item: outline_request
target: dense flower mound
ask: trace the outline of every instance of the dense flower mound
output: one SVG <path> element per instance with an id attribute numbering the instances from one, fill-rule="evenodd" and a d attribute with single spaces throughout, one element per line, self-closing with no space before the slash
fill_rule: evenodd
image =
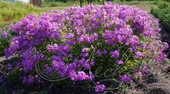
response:
<path id="1" fill-rule="evenodd" d="M 19 67 L 23 67 L 25 74 L 23 81 L 24 83 L 28 83 L 36 81 L 35 72 L 35 66 L 37 63 L 42 65 L 41 67 L 44 69 L 46 74 L 49 74 L 56 71 L 56 76 L 67 77 L 74 81 L 79 81 L 86 80 L 95 81 L 104 79 L 104 77 L 96 77 L 96 69 L 101 68 L 100 72 L 105 72 L 109 67 L 114 71 L 121 67 L 118 74 L 113 77 L 116 81 L 120 81 L 122 83 L 130 83 L 132 79 L 146 74 L 148 71 L 147 64 L 150 63 L 150 60 L 154 60 L 159 63 L 163 61 L 166 55 L 162 52 L 168 48 L 167 43 L 161 42 L 159 37 L 160 37 L 158 24 L 158 20 L 156 20 L 146 12 L 134 6 L 121 5 L 115 4 L 107 3 L 103 6 L 97 5 L 87 5 L 82 8 L 76 7 L 69 8 L 62 12 L 54 11 L 47 13 L 43 13 L 39 18 L 35 15 L 29 15 L 21 21 L 15 24 L 12 28 L 13 32 L 17 33 L 18 35 L 12 38 L 10 42 L 10 47 L 6 51 L 6 57 L 16 54 L 21 57 L 21 62 L 19 62 Z M 103 91 L 105 87 L 104 84 L 96 84 L 95 90 L 99 92 Z"/>

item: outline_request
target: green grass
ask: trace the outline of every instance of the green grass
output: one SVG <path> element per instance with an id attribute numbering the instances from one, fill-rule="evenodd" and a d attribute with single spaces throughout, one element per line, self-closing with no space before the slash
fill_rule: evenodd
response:
<path id="1" fill-rule="evenodd" d="M 43 12 L 46 12 L 52 10 L 62 10 L 69 7 L 74 6 L 79 6 L 79 2 L 77 1 L 70 2 L 70 1 L 66 3 L 62 2 L 50 2 L 44 3 L 43 2 L 42 7 L 38 7 L 28 4 L 27 4 L 20 2 L 5 2 L 1 0 L 0 1 L 0 28 L 5 27 L 3 26 L 12 22 L 16 22 L 20 20 L 26 16 L 26 15 L 31 14 L 39 14 Z M 82 3 L 85 4 L 87 4 L 87 2 Z"/>
<path id="2" fill-rule="evenodd" d="M 75 6 L 73 5 L 79 6 L 79 2 L 77 1 L 75 1 L 71 2 L 69 1 L 65 3 L 63 2 L 45 2 L 41 5 L 44 7 L 66 7 Z"/>
<path id="3" fill-rule="evenodd" d="M 43 3 L 43 7 L 67 7 L 76 6 L 80 6 L 80 2 L 78 1 L 76 1 L 72 0 L 74 1 L 60 2 L 45 2 Z M 100 2 L 93 1 L 92 4 L 97 4 L 101 5 L 102 3 L 102 1 L 100 0 Z M 82 4 L 85 5 L 88 3 L 87 0 L 84 0 Z"/>
<path id="4" fill-rule="evenodd" d="M 3 25 L 14 21 L 15 22 L 22 19 L 23 18 L 27 15 L 30 14 L 34 13 L 39 14 L 42 12 L 45 12 L 50 10 L 49 8 L 45 8 L 44 6 L 44 8 L 36 7 L 32 5 L 19 2 L 11 3 L 13 2 L 6 2 L 0 1 L 0 26 L 4 26 Z"/>
<path id="5" fill-rule="evenodd" d="M 119 2 L 117 3 L 121 4 L 134 5 L 147 11 L 150 12 L 151 7 L 152 8 L 156 8 L 158 4 L 163 3 L 161 2 L 166 2 L 161 0 L 156 0 L 154 1 L 131 1 L 127 2 L 129 1 L 123 2 Z"/>
<path id="6" fill-rule="evenodd" d="M 124 4 L 130 5 L 134 5 L 143 9 L 149 12 L 152 7 L 155 8 L 156 8 L 158 4 L 166 2 L 166 1 L 159 0 L 149 1 L 125 1 L 121 0 L 123 1 L 118 0 L 114 0 L 113 3 Z M 54 7 L 52 8 L 57 7 L 61 7 L 62 8 L 74 6 L 79 6 L 80 5 L 79 1 L 71 1 L 73 2 L 67 1 L 66 3 L 62 2 L 45 2 L 43 3 L 43 7 Z M 93 1 L 92 4 L 97 4 L 102 5 L 102 0 L 99 1 L 101 2 L 97 2 Z M 84 0 L 83 5 L 85 5 L 88 3 L 86 2 L 88 1 Z"/>

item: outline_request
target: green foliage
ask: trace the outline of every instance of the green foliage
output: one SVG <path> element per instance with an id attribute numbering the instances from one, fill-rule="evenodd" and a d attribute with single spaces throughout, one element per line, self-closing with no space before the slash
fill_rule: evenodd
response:
<path id="1" fill-rule="evenodd" d="M 29 4 L 27 4 L 20 2 L 6 2 L 0 1 L 0 26 L 1 26 L 9 22 L 14 21 L 18 21 L 25 17 L 25 16 L 29 14 L 36 13 L 38 14 L 45 11 L 46 11 L 50 10 L 46 8 L 41 8 L 33 6 Z"/>
<path id="2" fill-rule="evenodd" d="M 163 9 L 168 7 L 168 4 L 166 3 L 160 3 L 159 5 L 158 3 L 158 8 Z"/>
<path id="3" fill-rule="evenodd" d="M 8 47 L 9 43 L 9 39 L 4 39 L 0 38 L 0 54 L 4 54 L 5 49 Z"/>
<path id="4" fill-rule="evenodd" d="M 68 0 L 67 2 L 57 1 L 53 0 L 55 1 L 50 1 L 52 2 L 48 1 L 43 2 L 42 6 L 45 7 L 65 7 L 76 6 L 80 6 L 80 1 L 78 0 L 72 0 L 74 1 Z M 93 0 L 92 3 L 93 4 L 100 4 L 101 5 L 102 4 L 102 0 Z M 88 4 L 88 0 L 82 0 L 82 4 L 84 5 Z"/>
<path id="5" fill-rule="evenodd" d="M 169 2 L 170 2 L 170 0 L 163 0 Z"/>
<path id="6" fill-rule="evenodd" d="M 169 30 L 170 32 L 170 6 L 167 5 L 169 4 L 164 4 L 159 6 L 162 6 L 158 8 L 153 8 L 152 7 L 151 12 L 155 17 L 159 18 L 161 25 L 163 29 L 164 30 L 168 32 Z"/>

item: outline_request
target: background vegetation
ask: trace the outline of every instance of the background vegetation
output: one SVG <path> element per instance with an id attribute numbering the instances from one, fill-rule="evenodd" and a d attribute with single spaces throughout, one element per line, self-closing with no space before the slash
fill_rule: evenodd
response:
<path id="1" fill-rule="evenodd" d="M 4 25 L 5 24 L 10 23 L 12 21 L 16 21 L 20 20 L 26 16 L 26 15 L 34 13 L 38 14 L 42 12 L 48 11 L 51 10 L 47 8 L 43 8 L 32 6 L 34 5 L 27 4 L 20 2 L 6 2 L 0 1 L 0 26 Z"/>
<path id="2" fill-rule="evenodd" d="M 169 32 L 170 30 L 170 7 L 169 3 L 161 3 L 163 4 L 159 4 L 158 7 L 159 8 L 153 8 L 152 7 L 151 12 L 155 17 L 159 18 L 162 28 L 163 29 L 165 29 L 163 30 Z"/>

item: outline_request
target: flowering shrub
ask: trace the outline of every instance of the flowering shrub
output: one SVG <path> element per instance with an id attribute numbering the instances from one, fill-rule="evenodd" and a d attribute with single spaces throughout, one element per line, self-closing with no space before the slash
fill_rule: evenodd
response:
<path id="1" fill-rule="evenodd" d="M 81 81 L 85 80 L 92 81 L 98 81 L 102 83 L 104 82 L 100 81 L 108 77 L 101 74 L 110 71 L 109 75 L 112 74 L 112 80 L 122 83 L 130 83 L 135 76 L 140 76 L 145 75 L 148 71 L 147 65 L 152 59 L 157 61 L 159 64 L 163 61 L 166 56 L 162 51 L 166 50 L 168 47 L 167 43 L 160 41 L 159 37 L 160 37 L 159 33 L 158 20 L 153 19 L 147 12 L 133 6 L 121 5 L 107 3 L 103 6 L 95 5 L 88 5 L 82 8 L 78 7 L 73 7 L 67 9 L 61 13 L 57 11 L 53 11 L 49 13 L 43 13 L 39 18 L 35 15 L 29 15 L 21 21 L 11 27 L 13 31 L 18 34 L 17 36 L 12 38 L 10 42 L 10 47 L 6 51 L 6 58 L 14 54 L 15 54 L 21 57 L 21 62 L 19 62 L 18 67 L 23 67 L 23 72 L 26 74 L 23 78 L 23 83 L 32 83 L 36 81 L 37 77 L 35 77 L 37 68 L 36 65 L 39 64 L 41 69 L 44 69 L 44 73 L 48 75 L 52 74 L 56 76 L 60 76 L 63 78 L 69 77 L 68 78 L 73 81 Z M 105 84 L 96 84 L 95 88 L 96 92 L 102 92 L 105 88 Z M 98 73 L 101 76 L 97 76 Z M 118 73 L 114 71 L 119 71 Z"/>

